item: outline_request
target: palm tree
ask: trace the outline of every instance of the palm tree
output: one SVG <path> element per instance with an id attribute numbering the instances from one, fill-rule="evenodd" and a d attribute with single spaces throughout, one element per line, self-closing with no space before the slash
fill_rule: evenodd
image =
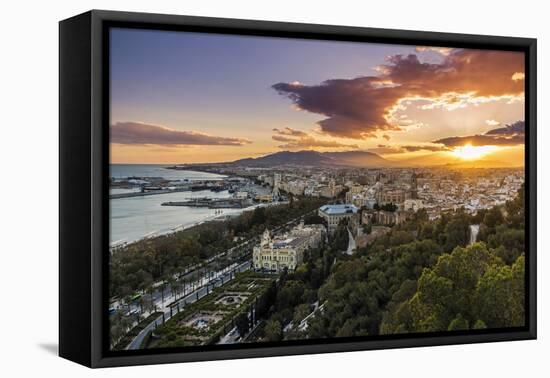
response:
<path id="1" fill-rule="evenodd" d="M 145 289 L 145 294 L 148 295 L 148 302 L 146 302 L 147 309 L 149 312 L 153 312 L 154 310 L 154 301 L 153 294 L 155 290 L 155 288 L 151 285 Z"/>
<path id="2" fill-rule="evenodd" d="M 161 300 L 163 304 L 164 302 L 164 294 L 165 286 L 166 284 L 164 280 L 161 283 L 160 287 L 161 293 Z"/>
<path id="3" fill-rule="evenodd" d="M 187 292 L 188 281 L 187 279 L 183 279 L 183 296 L 186 296 Z"/>
<path id="4" fill-rule="evenodd" d="M 170 290 L 171 294 L 174 298 L 176 297 L 175 290 L 175 283 L 176 281 L 173 275 L 170 275 L 168 279 L 168 283 L 170 287 Z"/>
<path id="5" fill-rule="evenodd" d="M 124 334 L 126 334 L 133 324 L 134 322 L 131 317 L 132 316 L 122 316 L 121 318 L 120 325 L 124 332 Z"/>
<path id="6" fill-rule="evenodd" d="M 177 300 L 179 295 L 181 291 L 181 281 L 179 280 L 174 280 L 173 284 L 172 282 L 173 293 L 175 300 Z"/>
<path id="7" fill-rule="evenodd" d="M 130 312 L 130 306 L 132 301 L 131 297 L 132 299 L 131 295 L 126 295 L 123 300 L 124 304 L 126 307 L 128 312 Z"/>

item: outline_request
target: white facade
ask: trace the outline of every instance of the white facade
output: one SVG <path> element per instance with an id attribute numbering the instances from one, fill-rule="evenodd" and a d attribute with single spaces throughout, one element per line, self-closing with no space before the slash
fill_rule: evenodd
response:
<path id="1" fill-rule="evenodd" d="M 264 232 L 260 244 L 253 249 L 253 261 L 254 269 L 258 270 L 262 269 L 280 272 L 285 269 L 294 270 L 303 260 L 303 254 L 306 249 L 318 246 L 323 240 L 325 228 L 323 225 L 306 225 L 300 224 L 289 233 L 280 237 L 272 238 L 268 229 Z"/>
<path id="2" fill-rule="evenodd" d="M 358 216 L 358 209 L 355 205 L 349 204 L 341 204 L 337 205 L 325 205 L 319 208 L 318 215 L 322 217 L 327 221 L 328 227 L 329 232 L 334 232 L 342 219 L 349 219 L 356 220 Z"/>

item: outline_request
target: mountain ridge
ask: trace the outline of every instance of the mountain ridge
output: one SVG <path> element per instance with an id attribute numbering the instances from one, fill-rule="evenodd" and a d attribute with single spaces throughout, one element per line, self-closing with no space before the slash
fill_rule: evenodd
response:
<path id="1" fill-rule="evenodd" d="M 236 160 L 230 164 L 258 167 L 270 167 L 280 165 L 324 166 L 340 166 L 381 168 L 393 166 L 394 163 L 381 157 L 377 154 L 365 151 L 322 152 L 310 150 L 303 150 L 299 151 L 282 151 L 255 158 L 247 158 Z"/>
<path id="2" fill-rule="evenodd" d="M 388 160 L 375 153 L 367 151 L 356 150 L 337 152 L 322 152 L 311 150 L 303 150 L 299 151 L 281 151 L 254 158 L 246 158 L 227 163 L 232 165 L 265 168 L 287 165 L 327 167 L 378 168 L 419 168 L 426 167 L 439 168 L 443 167 L 464 168 L 472 167 L 499 168 L 511 167 L 509 163 L 496 160 L 482 159 L 474 161 L 467 161 L 457 158 L 451 159 L 447 157 L 442 157 L 436 158 L 432 155 L 424 155 L 402 160 Z"/>

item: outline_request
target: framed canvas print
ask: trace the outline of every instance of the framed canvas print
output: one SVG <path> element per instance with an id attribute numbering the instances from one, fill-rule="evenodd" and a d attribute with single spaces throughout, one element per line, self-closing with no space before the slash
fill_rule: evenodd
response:
<path id="1" fill-rule="evenodd" d="M 536 338 L 536 159 L 536 41 L 532 39 L 101 11 L 92 11 L 60 22 L 60 356 L 91 367 L 98 367 L 528 339 Z"/>

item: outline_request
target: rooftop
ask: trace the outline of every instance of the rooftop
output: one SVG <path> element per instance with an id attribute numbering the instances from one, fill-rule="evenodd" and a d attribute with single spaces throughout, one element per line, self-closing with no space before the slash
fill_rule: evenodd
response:
<path id="1" fill-rule="evenodd" d="M 336 205 L 325 205 L 320 208 L 321 211 L 329 215 L 347 214 L 352 213 L 357 213 L 358 209 L 355 205 L 351 204 L 338 204 Z"/>

